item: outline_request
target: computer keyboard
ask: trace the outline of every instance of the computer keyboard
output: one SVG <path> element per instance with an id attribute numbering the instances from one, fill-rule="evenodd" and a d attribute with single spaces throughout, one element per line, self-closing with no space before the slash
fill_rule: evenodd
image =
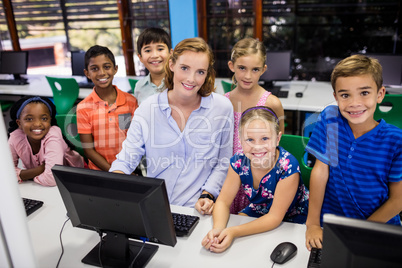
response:
<path id="1" fill-rule="evenodd" d="M 287 98 L 289 93 L 289 91 L 281 90 L 281 87 L 279 86 L 272 86 L 274 87 L 270 87 L 264 88 L 268 91 L 271 92 L 272 95 L 274 95 L 279 98 Z"/>
<path id="2" fill-rule="evenodd" d="M 94 84 L 92 83 L 81 82 L 77 84 L 80 86 L 78 87 L 83 88 L 91 88 L 91 90 L 94 86 Z"/>
<path id="3" fill-rule="evenodd" d="M 180 237 L 182 236 L 186 236 L 190 235 L 199 221 L 199 217 L 197 216 L 182 214 L 176 213 L 172 213 L 173 221 L 175 227 L 176 235 L 176 236 Z"/>
<path id="4" fill-rule="evenodd" d="M 322 249 L 316 248 L 312 248 L 310 252 L 310 255 L 307 268 L 319 268 L 321 267 L 321 263 Z"/>
<path id="5" fill-rule="evenodd" d="M 288 96 L 289 91 L 281 91 L 283 90 L 279 91 L 277 97 L 280 98 L 287 98 Z"/>
<path id="6" fill-rule="evenodd" d="M 36 200 L 27 198 L 22 198 L 25 208 L 25 209 L 27 216 L 28 216 L 37 210 L 43 205 L 43 201 Z"/>
<path id="7" fill-rule="evenodd" d="M 17 79 L 19 80 L 13 79 L 0 79 L 0 85 L 26 85 L 30 83 L 27 80 L 23 79 Z"/>

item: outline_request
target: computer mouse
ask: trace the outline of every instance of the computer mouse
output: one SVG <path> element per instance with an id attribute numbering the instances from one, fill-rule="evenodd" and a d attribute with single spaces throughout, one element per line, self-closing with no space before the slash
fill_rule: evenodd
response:
<path id="1" fill-rule="evenodd" d="M 275 263 L 282 264 L 293 258 L 296 255 L 297 251 L 297 246 L 290 242 L 283 242 L 276 246 L 276 247 L 273 251 L 270 256 L 271 260 Z"/>
<path id="2" fill-rule="evenodd" d="M 303 93 L 301 92 L 297 92 L 296 95 L 296 97 L 300 98 L 303 97 Z"/>

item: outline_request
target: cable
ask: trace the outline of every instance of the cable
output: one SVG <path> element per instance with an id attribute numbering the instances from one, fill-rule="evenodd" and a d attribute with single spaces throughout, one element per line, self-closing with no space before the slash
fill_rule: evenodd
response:
<path id="1" fill-rule="evenodd" d="M 142 251 L 145 245 L 146 241 L 146 239 L 142 239 L 143 241 L 143 242 L 142 246 L 137 254 L 133 260 L 129 267 L 132 268 L 136 260 Z"/>
<path id="2" fill-rule="evenodd" d="M 272 268 L 274 267 L 275 263 L 276 262 L 274 262 L 271 267 Z"/>
<path id="3" fill-rule="evenodd" d="M 100 267 L 104 267 L 103 266 L 101 258 L 101 254 L 102 238 L 102 232 L 100 231 L 98 232 L 100 237 L 99 248 L 98 255 Z"/>
<path id="4" fill-rule="evenodd" d="M 70 219 L 69 216 L 63 224 L 60 232 L 59 237 L 60 242 L 62 251 L 56 266 L 56 268 L 58 268 L 59 265 L 62 257 L 64 253 L 64 248 L 62 240 L 62 233 L 64 229 L 65 225 Z"/>

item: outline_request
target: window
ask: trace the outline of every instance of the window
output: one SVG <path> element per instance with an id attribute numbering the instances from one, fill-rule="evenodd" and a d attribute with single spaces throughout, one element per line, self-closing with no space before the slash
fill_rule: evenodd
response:
<path id="1" fill-rule="evenodd" d="M 131 0 L 131 12 L 132 16 L 126 19 L 131 21 L 132 33 L 133 38 L 134 42 L 133 46 L 133 50 L 135 61 L 135 65 L 136 75 L 145 75 L 147 72 L 143 64 L 139 60 L 137 56 L 137 47 L 136 42 L 138 38 L 142 31 L 149 27 L 156 27 L 164 29 L 169 35 L 170 33 L 169 8 L 167 0 Z"/>
<path id="2" fill-rule="evenodd" d="M 29 73 L 63 74 L 70 75 L 71 71 L 69 55 L 69 51 L 74 50 L 85 50 L 94 44 L 98 44 L 109 47 L 116 56 L 122 55 L 120 27 L 116 1 L 112 0 L 94 1 L 87 1 L 67 0 L 63 1 L 55 0 L 45 0 L 41 1 L 29 0 L 13 0 L 12 3 L 21 49 L 25 50 L 29 50 Z M 11 43 L 8 36 L 2 35 L 3 45 L 2 49 L 7 50 L 12 50 Z M 1 8 L 1 17 L 4 17 L 3 8 Z"/>
<path id="3" fill-rule="evenodd" d="M 232 46 L 239 40 L 246 37 L 257 37 L 262 36 L 262 40 L 269 51 L 293 50 L 293 75 L 294 79 L 307 80 L 314 79 L 328 81 L 333 68 L 339 60 L 355 52 L 402 54 L 402 7 L 399 0 L 372 0 L 368 1 L 342 0 L 331 0 L 327 1 L 315 0 L 256 0 L 252 1 L 230 0 L 225 1 L 213 0 L 198 0 L 200 6 L 205 6 L 206 14 L 198 14 L 201 19 L 200 25 L 206 24 L 206 34 L 201 29 L 200 32 L 213 49 L 216 60 L 215 66 L 218 76 L 225 77 L 231 76 L 227 66 Z M 258 21 L 261 14 L 262 22 Z M 259 26 L 262 23 L 261 31 Z"/>

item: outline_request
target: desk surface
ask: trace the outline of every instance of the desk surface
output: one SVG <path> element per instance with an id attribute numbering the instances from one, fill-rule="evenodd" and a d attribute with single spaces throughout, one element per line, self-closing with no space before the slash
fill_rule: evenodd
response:
<path id="1" fill-rule="evenodd" d="M 212 253 L 204 249 L 201 245 L 202 239 L 212 226 L 212 216 L 201 216 L 195 209 L 191 208 L 172 206 L 172 211 L 200 216 L 200 221 L 189 237 L 179 237 L 175 247 L 160 245 L 158 251 L 146 267 L 173 267 L 271 267 L 270 253 L 279 243 L 287 241 L 294 243 L 298 248 L 298 253 L 293 259 L 282 265 L 276 265 L 273 267 L 306 267 L 308 260 L 309 252 L 305 247 L 305 226 L 299 224 L 283 223 L 277 228 L 268 232 L 236 239 L 228 250 L 220 254 Z M 21 196 L 44 201 L 43 207 L 29 216 L 27 219 L 38 267 L 55 267 L 62 251 L 59 239 L 59 233 L 66 218 L 66 211 L 57 187 L 45 187 L 32 182 L 26 182 L 19 185 Z M 67 222 L 62 234 L 62 239 L 64 247 L 64 254 L 60 263 L 60 267 L 91 267 L 81 263 L 81 259 L 100 241 L 97 232 L 72 227 L 71 222 Z M 231 215 L 228 225 L 238 225 L 252 220 L 253 218 Z"/>
<path id="2" fill-rule="evenodd" d="M 331 100 L 333 102 L 332 89 L 329 83 L 325 82 L 292 81 L 291 81 L 287 82 L 277 82 L 276 85 L 282 86 L 281 90 L 289 91 L 288 98 L 280 98 L 280 99 L 285 110 L 289 110 L 296 111 L 301 109 L 303 111 L 307 110 L 312 111 L 322 110 Z M 0 95 L 0 99 L 5 99 L 5 95 L 12 96 L 17 99 L 25 95 L 36 95 L 48 97 L 52 97 L 52 91 L 44 75 L 27 75 L 30 84 L 26 85 L 0 85 Z M 115 76 L 113 83 L 119 88 L 124 91 L 130 90 L 130 86 L 126 77 L 119 77 Z M 215 84 L 217 93 L 222 94 L 224 93 L 221 82 L 223 80 L 230 82 L 230 79 L 216 78 Z M 92 89 L 84 88 L 80 88 L 79 99 L 82 99 L 89 95 Z M 86 80 L 84 77 L 75 77 L 78 82 Z M 296 93 L 300 92 L 303 93 L 303 97 L 296 97 Z M 135 79 L 139 79 L 139 77 L 130 77 Z M 317 90 L 319 94 L 317 94 L 315 90 Z M 310 90 L 315 91 L 310 93 Z"/>

